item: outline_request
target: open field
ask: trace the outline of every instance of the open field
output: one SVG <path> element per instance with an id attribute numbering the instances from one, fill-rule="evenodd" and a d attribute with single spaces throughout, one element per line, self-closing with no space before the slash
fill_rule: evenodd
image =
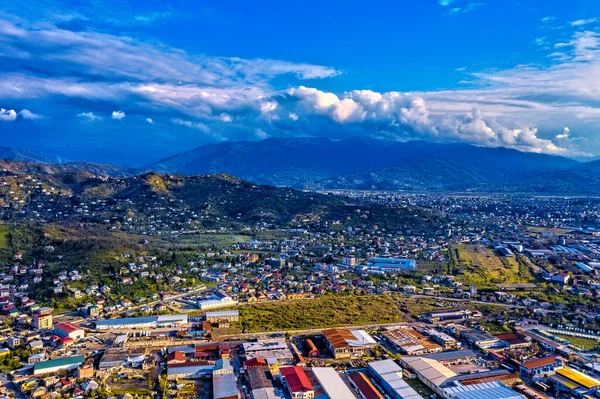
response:
<path id="1" fill-rule="evenodd" d="M 538 234 L 539 233 L 552 233 L 558 235 L 563 235 L 568 233 L 573 230 L 558 228 L 539 227 L 535 226 L 527 226 L 526 230 L 530 233 Z"/>
<path id="2" fill-rule="evenodd" d="M 589 351 L 593 350 L 600 345 L 600 342 L 593 339 L 586 338 L 567 335 L 556 334 L 557 337 L 564 339 L 570 342 L 574 345 L 581 348 L 585 351 Z"/>
<path id="3" fill-rule="evenodd" d="M 535 279 L 528 265 L 517 257 L 508 257 L 498 256 L 493 249 L 478 245 L 464 244 L 460 244 L 451 248 L 452 265 L 456 274 L 460 268 L 464 270 L 464 274 L 457 279 L 461 281 L 466 285 L 473 285 L 479 288 L 496 288 L 496 284 L 507 284 L 534 283 Z"/>
<path id="4" fill-rule="evenodd" d="M 398 306 L 397 301 L 391 296 L 343 296 L 326 295 L 313 299 L 290 301 L 257 303 L 239 306 L 242 331 L 246 333 L 319 328 L 344 326 L 393 323 L 402 321 L 404 317 Z"/>
<path id="5" fill-rule="evenodd" d="M 218 247 L 225 246 L 231 246 L 231 245 L 249 241 L 252 237 L 245 235 L 225 234 L 209 233 L 204 234 L 196 234 L 180 235 L 173 239 L 178 246 L 197 246 L 201 247 L 214 246 Z"/>

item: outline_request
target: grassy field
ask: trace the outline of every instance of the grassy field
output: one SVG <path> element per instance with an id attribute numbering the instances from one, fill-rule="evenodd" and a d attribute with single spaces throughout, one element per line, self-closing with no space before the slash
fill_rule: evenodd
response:
<path id="1" fill-rule="evenodd" d="M 592 339 L 585 338 L 566 335 L 557 334 L 556 336 L 566 340 L 570 342 L 575 346 L 583 348 L 584 351 L 589 351 L 593 350 L 600 345 L 600 342 Z"/>
<path id="2" fill-rule="evenodd" d="M 245 235 L 223 234 L 210 233 L 208 234 L 194 234 L 177 236 L 177 244 L 182 245 L 188 245 L 211 246 L 211 245 L 218 246 L 230 246 L 234 244 L 245 242 L 251 240 L 250 236 Z"/>
<path id="3" fill-rule="evenodd" d="M 553 233 L 557 235 L 563 235 L 568 233 L 572 231 L 573 230 L 558 228 L 539 227 L 535 226 L 527 226 L 526 230 L 530 233 L 534 234 L 543 233 Z"/>
<path id="4" fill-rule="evenodd" d="M 506 257 L 498 256 L 493 249 L 479 245 L 475 245 L 460 244 L 451 248 L 452 264 L 456 273 L 460 269 L 464 269 L 464 275 L 457 278 L 466 285 L 473 285 L 479 288 L 496 288 L 496 284 L 534 283 L 535 279 L 526 263 L 520 260 L 516 257 Z"/>
<path id="5" fill-rule="evenodd" d="M 262 332 L 288 330 L 296 330 L 343 326 L 393 323 L 402 321 L 404 317 L 398 306 L 397 300 L 390 296 L 342 296 L 326 295 L 313 299 L 290 301 L 257 303 L 240 306 L 241 325 L 243 332 Z"/>
<path id="6" fill-rule="evenodd" d="M 9 247 L 9 242 L 8 238 L 9 228 L 8 226 L 0 225 L 0 249 L 8 249 Z"/>

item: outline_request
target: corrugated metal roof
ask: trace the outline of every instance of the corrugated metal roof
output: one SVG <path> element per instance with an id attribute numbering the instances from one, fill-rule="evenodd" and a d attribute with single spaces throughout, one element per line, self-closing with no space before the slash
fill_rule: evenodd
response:
<path id="1" fill-rule="evenodd" d="M 213 398 L 215 399 L 235 397 L 235 396 L 239 395 L 239 391 L 237 385 L 235 377 L 233 373 L 229 373 L 225 374 L 213 374 Z"/>
<path id="2" fill-rule="evenodd" d="M 392 390 L 403 399 L 423 399 L 420 395 L 402 379 L 402 368 L 397 365 L 392 359 L 386 359 L 388 360 L 377 361 L 369 363 L 370 370 L 376 374 L 388 385 L 383 388 Z"/>
<path id="3" fill-rule="evenodd" d="M 566 378 L 586 388 L 590 388 L 600 386 L 600 381 L 599 381 L 580 372 L 569 368 L 563 368 L 556 370 L 556 374 L 557 373 Z"/>
<path id="4" fill-rule="evenodd" d="M 524 396 L 509 388 L 503 384 L 496 382 L 487 382 L 487 383 L 465 386 L 459 386 L 445 389 L 444 391 L 450 399 L 526 399 Z"/>
<path id="5" fill-rule="evenodd" d="M 344 399 L 353 398 L 354 396 L 335 369 L 331 367 L 315 367 L 311 369 L 317 378 L 319 382 L 330 399 Z"/>
<path id="6" fill-rule="evenodd" d="M 426 379 L 436 386 L 440 386 L 448 379 L 456 376 L 457 374 L 437 361 L 432 359 L 417 357 L 403 357 L 402 359 L 411 369 L 420 374 Z"/>
<path id="7" fill-rule="evenodd" d="M 471 357 L 476 356 L 475 352 L 471 350 L 460 350 L 456 351 L 442 352 L 441 353 L 425 355 L 422 357 L 439 361 L 445 361 L 457 359 L 467 357 Z"/>

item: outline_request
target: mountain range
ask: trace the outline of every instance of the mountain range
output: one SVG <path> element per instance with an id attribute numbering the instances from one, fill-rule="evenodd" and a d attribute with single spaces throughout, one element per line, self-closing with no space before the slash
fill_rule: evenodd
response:
<path id="1" fill-rule="evenodd" d="M 138 169 L 125 169 L 110 165 L 100 165 L 88 163 L 58 163 L 21 150 L 0 148 L 0 158 L 29 162 L 40 165 L 54 164 L 55 172 L 85 172 L 96 175 L 126 177 L 150 171 L 169 174 L 197 175 L 223 173 L 256 183 L 315 190 L 345 189 L 428 191 L 514 192 L 548 194 L 600 194 L 600 161 L 582 162 L 559 156 L 521 152 L 514 149 L 481 147 L 456 143 L 435 143 L 419 141 L 400 142 L 362 138 L 352 138 L 336 141 L 320 138 L 272 138 L 260 141 L 225 142 L 205 145 L 187 152 L 183 152 Z"/>

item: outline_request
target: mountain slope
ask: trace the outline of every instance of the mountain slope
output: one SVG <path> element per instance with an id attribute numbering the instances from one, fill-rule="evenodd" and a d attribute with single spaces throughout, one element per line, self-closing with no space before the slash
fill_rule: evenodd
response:
<path id="1" fill-rule="evenodd" d="M 16 148 L 8 147 L 0 147 L 0 159 L 10 160 L 14 161 L 25 162 L 32 162 L 34 163 L 45 164 L 57 163 L 61 160 L 57 159 L 53 159 L 39 155 L 29 151 Z"/>
<path id="2" fill-rule="evenodd" d="M 416 141 L 404 143 L 364 138 L 354 138 L 338 141 L 332 141 L 320 138 L 274 138 L 256 142 L 228 142 L 203 146 L 168 158 L 149 166 L 150 169 L 165 173 L 199 174 L 208 173 L 226 173 L 259 183 L 306 188 L 446 189 L 466 187 L 483 183 L 523 177 L 531 174 L 578 168 L 581 163 L 563 157 L 521 152 L 512 149 L 478 147 L 465 144 L 445 144 Z"/>
<path id="3" fill-rule="evenodd" d="M 135 225 L 138 232 L 150 225 L 168 230 L 188 230 L 192 226 L 204 228 L 233 227 L 251 227 L 271 225 L 286 226 L 301 226 L 336 221 L 348 226 L 363 226 L 368 223 L 387 229 L 410 228 L 414 230 L 440 227 L 445 222 L 440 215 L 426 210 L 370 204 L 349 207 L 345 198 L 332 195 L 255 184 L 227 175 L 202 175 L 198 176 L 166 175 L 153 172 L 126 178 L 98 177 L 85 172 L 67 173 L 46 166 L 32 165 L 25 173 L 0 171 L 0 219 L 15 221 L 36 220 L 87 223 L 97 224 L 118 223 L 119 227 L 126 226 L 127 231 Z M 2 161 L 3 166 L 10 166 L 11 161 Z M 36 174 L 30 172 L 36 167 L 40 168 Z M 20 169 L 27 169 L 20 163 Z"/>

